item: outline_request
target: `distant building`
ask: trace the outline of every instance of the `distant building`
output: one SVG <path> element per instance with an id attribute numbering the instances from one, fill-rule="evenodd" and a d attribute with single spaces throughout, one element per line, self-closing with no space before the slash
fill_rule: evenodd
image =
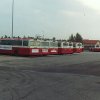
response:
<path id="1" fill-rule="evenodd" d="M 91 40 L 85 39 L 83 40 L 84 48 L 85 50 L 89 50 L 89 48 L 94 47 L 99 41 L 100 43 L 100 40 Z"/>
<path id="2" fill-rule="evenodd" d="M 100 41 L 98 41 L 95 46 L 96 48 L 100 47 Z"/>

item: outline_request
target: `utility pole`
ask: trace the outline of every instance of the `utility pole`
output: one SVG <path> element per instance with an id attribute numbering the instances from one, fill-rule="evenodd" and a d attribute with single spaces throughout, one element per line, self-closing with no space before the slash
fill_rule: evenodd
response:
<path id="1" fill-rule="evenodd" d="M 12 37 L 13 39 L 14 31 L 14 20 L 13 22 L 14 18 L 14 0 L 12 0 Z"/>

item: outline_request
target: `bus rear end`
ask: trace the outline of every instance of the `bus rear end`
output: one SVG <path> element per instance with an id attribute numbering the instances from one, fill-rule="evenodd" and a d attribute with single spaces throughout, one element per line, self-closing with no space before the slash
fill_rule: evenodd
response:
<path id="1" fill-rule="evenodd" d="M 83 52 L 83 47 L 82 43 L 74 43 L 74 44 L 73 47 L 74 45 L 73 51 L 74 49 L 74 53 L 79 53 Z"/>
<path id="2" fill-rule="evenodd" d="M 95 45 L 95 46 L 90 49 L 90 51 L 95 52 L 100 52 L 100 45 L 98 44 Z"/>
<path id="3" fill-rule="evenodd" d="M 71 42 L 59 42 L 58 45 L 59 49 L 58 50 L 59 54 L 72 54 L 73 52 L 73 43 Z"/>

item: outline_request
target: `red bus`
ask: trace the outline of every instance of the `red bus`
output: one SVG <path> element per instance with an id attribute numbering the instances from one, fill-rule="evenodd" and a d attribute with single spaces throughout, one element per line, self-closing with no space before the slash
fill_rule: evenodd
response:
<path id="1" fill-rule="evenodd" d="M 76 44 L 76 41 L 73 45 L 73 49 L 74 53 L 79 53 L 83 52 L 84 48 L 83 44 L 78 42 Z"/>
<path id="2" fill-rule="evenodd" d="M 90 51 L 95 52 L 100 52 L 100 45 L 98 44 L 94 45 L 96 46 L 90 48 Z"/>
<path id="3" fill-rule="evenodd" d="M 58 54 L 58 42 L 49 41 L 49 53 L 50 55 L 54 55 Z"/>
<path id="4" fill-rule="evenodd" d="M 0 39 L 0 54 L 9 54 L 13 55 L 28 56 L 36 56 L 34 55 L 38 56 L 43 55 L 48 55 L 48 49 L 46 52 L 45 46 L 44 48 L 45 42 L 38 41 L 33 39 L 29 39 L 17 38 L 8 38 L 10 39 L 6 38 L 8 39 Z"/>
<path id="5" fill-rule="evenodd" d="M 59 42 L 58 45 L 58 54 L 72 54 L 73 52 L 73 43 L 71 42 Z"/>

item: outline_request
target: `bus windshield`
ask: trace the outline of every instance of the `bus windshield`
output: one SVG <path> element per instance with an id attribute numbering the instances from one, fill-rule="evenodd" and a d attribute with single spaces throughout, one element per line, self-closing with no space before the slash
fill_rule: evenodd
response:
<path id="1" fill-rule="evenodd" d="M 79 46 L 82 46 L 82 44 L 80 43 L 76 44 Z"/>

